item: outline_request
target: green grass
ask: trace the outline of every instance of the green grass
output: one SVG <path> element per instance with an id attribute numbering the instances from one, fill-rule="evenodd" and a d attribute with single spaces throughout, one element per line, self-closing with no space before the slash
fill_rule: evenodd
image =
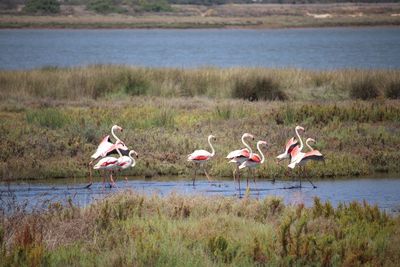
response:
<path id="1" fill-rule="evenodd" d="M 55 102 L 57 107 L 40 108 L 12 106 L 8 103 L 4 103 L 0 112 L 0 132 L 3 140 L 0 149 L 1 179 L 8 179 L 86 176 L 89 158 L 102 138 L 109 133 L 111 125 L 116 124 L 123 126 L 125 130 L 120 136 L 128 146 L 139 152 L 140 158 L 136 167 L 125 171 L 126 174 L 143 176 L 170 175 L 186 175 L 190 173 L 192 166 L 186 162 L 186 155 L 198 148 L 208 149 L 206 137 L 211 133 L 218 137 L 215 147 L 217 154 L 207 165 L 213 176 L 231 176 L 233 166 L 229 165 L 225 158 L 228 152 L 241 147 L 240 138 L 244 132 L 251 132 L 259 139 L 265 139 L 270 145 L 266 151 L 267 161 L 256 173 L 258 177 L 271 178 L 287 177 L 285 165 L 275 164 L 275 156 L 282 152 L 286 140 L 294 135 L 294 128 L 298 123 L 307 129 L 305 137 L 314 137 L 317 141 L 316 147 L 327 157 L 326 164 L 310 164 L 309 173 L 312 177 L 332 177 L 370 174 L 376 172 L 400 172 L 397 160 L 399 153 L 400 109 L 397 101 L 368 102 L 360 101 L 328 102 L 250 102 L 239 100 L 223 100 L 215 101 L 203 98 L 173 98 L 133 97 L 126 100 L 112 100 L 73 102 Z"/>
<path id="2" fill-rule="evenodd" d="M 63 206 L 58 203 L 50 204 L 48 209 L 31 213 L 18 209 L 11 213 L 0 213 L 0 244 L 1 266 L 32 265 L 115 266 L 248 266 L 253 265 L 286 266 L 290 265 L 327 266 L 397 266 L 400 262 L 399 241 L 400 222 L 398 217 L 389 216 L 376 207 L 363 203 L 340 204 L 336 209 L 328 202 L 322 203 L 316 198 L 312 207 L 307 208 L 303 205 L 285 206 L 279 198 L 268 198 L 261 200 L 218 197 L 185 197 L 173 194 L 166 197 L 140 195 L 133 192 L 127 192 L 99 202 L 85 208 L 79 208 L 72 205 Z"/>

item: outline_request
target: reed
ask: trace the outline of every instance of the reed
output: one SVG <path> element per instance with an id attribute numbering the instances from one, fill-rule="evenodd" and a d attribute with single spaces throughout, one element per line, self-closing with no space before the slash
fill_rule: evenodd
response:
<path id="1" fill-rule="evenodd" d="M 72 68 L 59 68 L 47 67 L 42 69 L 27 71 L 0 71 L 0 101 L 7 101 L 13 100 L 17 101 L 35 99 L 62 100 L 68 100 L 120 98 L 140 95 L 170 97 L 189 97 L 202 96 L 219 99 L 236 98 L 259 100 L 340 100 L 356 98 L 367 99 L 374 98 L 379 95 L 385 96 L 384 90 L 396 92 L 400 72 L 396 70 L 352 70 L 348 69 L 331 71 L 312 71 L 296 69 L 238 68 L 221 69 L 217 68 L 183 69 L 157 68 L 143 68 L 122 66 L 100 65 L 88 66 L 90 67 Z M 396 93 L 386 93 L 387 97 L 392 97 Z"/>

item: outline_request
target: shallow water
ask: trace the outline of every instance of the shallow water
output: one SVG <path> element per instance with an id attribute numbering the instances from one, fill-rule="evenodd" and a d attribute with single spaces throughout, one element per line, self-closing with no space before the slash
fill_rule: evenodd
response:
<path id="1" fill-rule="evenodd" d="M 400 27 L 361 27 L 355 28 L 347 27 L 342 28 L 280 29 L 246 30 L 235 29 L 171 30 L 67 30 L 42 29 L 0 30 L 0 69 L 28 69 L 49 66 L 81 66 L 91 64 L 121 64 L 154 67 L 193 67 L 206 66 L 229 67 L 293 67 L 314 69 L 361 68 L 400 68 Z"/>
<path id="2" fill-rule="evenodd" d="M 174 192 L 185 195 L 194 195 L 199 194 L 207 196 L 215 195 L 220 196 L 235 197 L 239 196 L 238 186 L 231 180 L 221 179 L 211 182 L 199 179 L 193 187 L 191 180 L 175 177 L 162 177 L 153 179 L 142 179 L 132 178 L 128 181 L 117 181 L 116 188 L 105 187 L 101 181 L 96 181 L 89 190 L 85 188 L 87 183 L 82 179 L 64 179 L 26 182 L 0 183 L 0 203 L 2 208 L 7 209 L 8 205 L 14 202 L 25 205 L 30 209 L 36 209 L 45 208 L 49 202 L 59 201 L 65 204 L 69 198 L 76 205 L 82 207 L 87 205 L 98 199 L 102 199 L 127 190 L 148 194 L 157 194 L 165 196 Z M 314 197 L 319 197 L 323 201 L 329 200 L 335 207 L 340 203 L 346 203 L 365 200 L 371 204 L 376 204 L 380 209 L 393 213 L 400 213 L 400 178 L 382 178 L 371 177 L 367 178 L 357 178 L 333 180 L 318 180 L 313 182 L 318 188 L 313 188 L 309 182 L 303 181 L 303 188 L 292 188 L 299 184 L 295 181 L 282 181 L 258 180 L 256 184 L 250 182 L 250 196 L 262 199 L 269 196 L 277 196 L 283 198 L 286 204 L 292 204 L 303 203 L 307 206 L 312 205 Z M 241 182 L 241 195 L 245 194 L 245 181 Z"/>

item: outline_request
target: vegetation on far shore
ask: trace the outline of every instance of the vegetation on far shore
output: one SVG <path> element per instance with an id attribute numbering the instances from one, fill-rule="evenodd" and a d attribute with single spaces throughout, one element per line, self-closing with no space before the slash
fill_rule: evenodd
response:
<path id="1" fill-rule="evenodd" d="M 163 0 L 143 0 L 126 3 L 122 1 L 100 0 L 91 0 L 84 3 L 65 2 L 60 5 L 56 0 L 29 0 L 24 9 L 17 5 L 10 9 L 4 8 L 7 4 L 2 4 L 0 0 L 0 28 L 230 28 L 234 27 L 245 28 L 276 28 L 301 27 L 367 26 L 400 25 L 400 3 L 355 3 L 295 4 L 267 4 L 259 3 L 247 4 L 193 5 L 189 3 L 176 4 Z"/>
<path id="2" fill-rule="evenodd" d="M 316 198 L 312 207 L 308 208 L 301 204 L 286 207 L 280 198 L 267 198 L 263 200 L 218 197 L 186 197 L 172 194 L 166 197 L 141 195 L 133 192 L 126 192 L 91 205 L 85 208 L 80 208 L 71 204 L 64 206 L 57 202 L 48 204 L 45 209 L 28 212 L 21 206 L 17 206 L 11 202 L 1 206 L 0 219 L 0 266 L 195 266 L 373 266 L 398 266 L 400 262 L 400 222 L 399 217 L 390 216 L 365 202 L 342 204 L 335 208 L 328 202 L 322 203 Z"/>
<path id="3" fill-rule="evenodd" d="M 317 141 L 316 148 L 326 155 L 326 164 L 311 163 L 309 169 L 310 177 L 330 177 L 363 175 L 378 172 L 399 172 L 400 140 L 399 70 L 357 70 L 311 71 L 295 69 L 222 69 L 214 68 L 192 69 L 171 69 L 141 68 L 102 65 L 80 68 L 48 68 L 26 71 L 0 71 L 0 133 L 2 137 L 0 171 L 0 179 L 14 179 L 62 177 L 83 177 L 88 175 L 87 163 L 102 137 L 108 134 L 113 123 L 122 126 L 125 130 L 120 136 L 128 146 L 139 152 L 140 158 L 136 167 L 125 171 L 126 174 L 150 177 L 160 175 L 192 175 L 192 166 L 186 160 L 186 156 L 195 149 L 208 147 L 206 138 L 210 133 L 219 137 L 215 144 L 217 156 L 207 165 L 212 176 L 232 176 L 233 166 L 227 163 L 225 157 L 229 151 L 242 147 L 240 137 L 245 132 L 253 133 L 257 139 L 265 139 L 270 145 L 266 151 L 267 161 L 256 172 L 259 178 L 288 178 L 286 165 L 275 163 L 275 156 L 282 152 L 285 142 L 294 135 L 294 127 L 299 124 L 306 128 L 305 137 L 314 137 Z"/>

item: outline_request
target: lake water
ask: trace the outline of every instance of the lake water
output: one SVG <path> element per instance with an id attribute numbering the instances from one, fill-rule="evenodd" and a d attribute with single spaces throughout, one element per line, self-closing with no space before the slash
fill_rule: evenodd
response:
<path id="1" fill-rule="evenodd" d="M 215 195 L 219 196 L 238 197 L 238 186 L 231 180 L 220 179 L 214 182 L 209 182 L 205 180 L 199 180 L 193 187 L 190 179 L 186 179 L 174 177 L 162 177 L 153 179 L 131 179 L 127 182 L 123 181 L 117 181 L 117 188 L 107 188 L 99 181 L 93 184 L 90 189 L 85 189 L 86 181 L 81 179 L 56 179 L 39 182 L 7 183 L 0 183 L 0 206 L 4 208 L 11 202 L 24 203 L 32 208 L 36 208 L 47 205 L 49 201 L 59 201 L 65 203 L 69 197 L 77 205 L 83 207 L 96 200 L 104 198 L 126 190 L 132 190 L 136 192 L 147 194 L 158 194 L 164 196 L 174 192 L 179 194 L 190 195 L 200 194 L 207 196 Z M 365 200 L 371 204 L 376 204 L 381 209 L 391 213 L 400 213 L 400 178 L 383 178 L 372 177 L 364 178 L 313 181 L 317 188 L 313 188 L 308 182 L 303 182 L 303 188 L 291 188 L 299 183 L 295 181 L 276 181 L 258 180 L 256 184 L 250 182 L 250 195 L 261 199 L 270 196 L 279 196 L 288 204 L 303 203 L 308 206 L 312 205 L 314 197 L 319 197 L 323 201 L 330 200 L 335 207 L 339 203 L 346 203 Z M 242 196 L 244 193 L 245 185 L 242 181 Z"/>
<path id="2" fill-rule="evenodd" d="M 91 64 L 122 64 L 155 67 L 195 67 L 206 66 L 229 67 L 296 67 L 312 69 L 361 68 L 400 68 L 400 27 L 377 27 L 375 28 L 338 28 L 292 29 L 243 30 L 236 29 L 176 30 L 40 30 L 25 29 L 21 30 L 0 30 L 0 69 L 28 69 L 47 66 L 81 66 Z"/>

